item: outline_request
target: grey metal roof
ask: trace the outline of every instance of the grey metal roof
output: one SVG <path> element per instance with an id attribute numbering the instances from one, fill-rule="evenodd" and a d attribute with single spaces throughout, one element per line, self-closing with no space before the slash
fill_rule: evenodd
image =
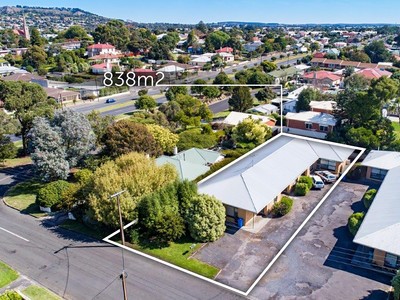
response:
<path id="1" fill-rule="evenodd" d="M 174 166 L 178 173 L 179 178 L 183 180 L 185 179 L 189 180 L 193 180 L 197 178 L 199 176 L 205 173 L 209 170 L 209 167 L 205 165 L 199 164 L 177 159 L 177 158 L 166 156 L 162 156 L 156 159 L 156 164 L 159 166 L 166 164 L 170 164 Z"/>
<path id="2" fill-rule="evenodd" d="M 400 256 L 400 152 L 378 151 L 371 151 L 361 165 L 388 170 L 386 175 L 353 241 L 358 244 L 364 245 Z"/>
<path id="3" fill-rule="evenodd" d="M 343 161 L 347 159 L 354 150 L 346 147 L 302 139 L 285 135 L 280 135 L 265 143 L 213 174 L 199 182 L 198 188 L 201 193 L 211 194 L 226 204 L 253 212 L 258 213 L 278 195 L 311 165 L 321 158 L 337 161 Z"/>

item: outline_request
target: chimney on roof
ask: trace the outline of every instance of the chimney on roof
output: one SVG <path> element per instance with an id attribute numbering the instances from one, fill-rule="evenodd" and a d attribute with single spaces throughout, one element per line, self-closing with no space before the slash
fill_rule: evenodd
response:
<path id="1" fill-rule="evenodd" d="M 176 155 L 178 154 L 178 148 L 175 146 L 173 150 L 173 154 Z"/>

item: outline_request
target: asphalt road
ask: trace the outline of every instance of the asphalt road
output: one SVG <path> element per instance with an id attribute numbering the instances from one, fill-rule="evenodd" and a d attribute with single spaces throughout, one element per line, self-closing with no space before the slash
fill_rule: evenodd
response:
<path id="1" fill-rule="evenodd" d="M 121 262 L 121 250 L 111 245 L 91 239 L 79 234 L 53 226 L 53 222 L 46 220 L 42 221 L 20 213 L 4 205 L 1 200 L 0 207 L 0 259 L 11 266 L 22 274 L 34 280 L 67 299 L 123 299 L 119 275 L 122 269 Z M 242 298 L 221 288 L 134 254 L 125 252 L 125 269 L 128 274 L 127 281 L 128 294 L 130 299 L 240 299 Z M 23 168 L 16 172 L 10 169 L 0 171 L 0 198 L 13 183 L 27 176 L 27 169 Z"/>

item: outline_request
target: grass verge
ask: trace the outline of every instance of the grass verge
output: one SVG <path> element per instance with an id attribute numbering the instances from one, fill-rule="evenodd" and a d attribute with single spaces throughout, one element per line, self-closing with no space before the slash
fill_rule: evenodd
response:
<path id="1" fill-rule="evenodd" d="M 1 262 L 0 263 L 0 288 L 7 286 L 9 284 L 18 278 L 18 273 L 7 265 Z"/>
<path id="2" fill-rule="evenodd" d="M 40 211 L 39 207 L 36 203 L 36 195 L 39 189 L 43 187 L 43 183 L 38 182 L 29 180 L 31 181 L 26 181 L 18 184 L 10 188 L 6 193 L 4 199 L 7 203 L 7 204 L 23 213 L 32 215 L 36 217 L 40 217 L 46 215 L 46 214 Z"/>
<path id="3" fill-rule="evenodd" d="M 96 239 L 101 240 L 106 236 L 112 232 L 101 232 L 91 228 L 80 222 L 75 220 L 66 220 L 66 221 L 59 225 L 59 227 L 76 232 L 81 233 L 88 236 Z"/>
<path id="4" fill-rule="evenodd" d="M 231 111 L 227 110 L 229 111 L 224 111 L 216 113 L 213 115 L 213 119 L 224 118 L 225 118 L 229 115 Z"/>
<path id="5" fill-rule="evenodd" d="M 393 121 L 392 124 L 393 128 L 394 126 L 395 133 L 397 137 L 397 139 L 400 139 L 400 123 L 396 122 Z"/>
<path id="6" fill-rule="evenodd" d="M 34 285 L 32 285 L 21 291 L 22 295 L 23 294 L 30 298 L 28 299 L 35 300 L 61 300 L 61 298 L 52 292 L 42 287 Z"/>
<path id="7" fill-rule="evenodd" d="M 161 245 L 147 240 L 143 240 L 138 244 L 133 244 L 127 243 L 130 247 L 134 249 L 158 258 L 175 265 L 193 272 L 211 279 L 215 278 L 219 271 L 219 269 L 198 260 L 190 257 L 195 251 L 201 247 L 201 243 L 196 244 L 189 238 L 185 237 L 178 241 L 172 242 L 167 245 Z M 194 244 L 196 246 L 191 249 Z"/>
<path id="8" fill-rule="evenodd" d="M 129 102 L 125 102 L 116 104 L 103 107 L 99 109 L 96 110 L 99 112 L 104 112 L 113 110 L 130 106 L 134 107 L 134 101 L 127 101 Z"/>
<path id="9" fill-rule="evenodd" d="M 25 157 L 9 159 L 7 159 L 3 162 L 5 163 L 0 163 L 0 167 L 12 168 L 13 167 L 30 164 L 33 162 L 29 156 L 25 156 Z"/>

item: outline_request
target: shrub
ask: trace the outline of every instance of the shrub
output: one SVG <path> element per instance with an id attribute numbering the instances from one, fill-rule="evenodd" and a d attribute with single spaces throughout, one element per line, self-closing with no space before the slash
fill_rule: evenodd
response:
<path id="1" fill-rule="evenodd" d="M 393 278 L 391 282 L 392 285 L 394 289 L 394 300 L 400 300 L 400 270 L 398 270 L 396 274 Z"/>
<path id="2" fill-rule="evenodd" d="M 50 208 L 56 207 L 60 205 L 62 201 L 62 194 L 69 189 L 70 185 L 69 183 L 63 180 L 59 180 L 57 181 L 51 182 L 45 185 L 43 188 L 39 189 L 36 199 L 36 203 L 41 206 L 44 207 L 52 207 Z"/>
<path id="3" fill-rule="evenodd" d="M 281 217 L 289 213 L 293 205 L 293 199 L 289 198 L 291 197 L 283 196 L 281 200 L 279 202 L 275 203 L 272 209 L 272 212 L 273 216 L 277 217 Z"/>
<path id="4" fill-rule="evenodd" d="M 295 187 L 295 191 L 294 192 L 296 196 L 305 196 L 308 192 L 309 191 L 308 184 L 306 183 L 297 183 Z"/>
<path id="5" fill-rule="evenodd" d="M 361 224 L 365 214 L 364 212 L 356 212 L 358 213 L 353 213 L 348 219 L 348 228 L 350 232 L 353 236 L 355 236 Z"/>
<path id="6" fill-rule="evenodd" d="M 0 295 L 0 300 L 23 300 L 23 299 L 18 293 L 14 291 L 9 290 L 4 293 Z"/>
<path id="7" fill-rule="evenodd" d="M 374 199 L 377 192 L 377 190 L 375 189 L 370 189 L 364 194 L 363 201 L 364 205 L 367 209 L 371 206 L 372 202 Z"/>
<path id="8" fill-rule="evenodd" d="M 312 178 L 309 176 L 301 176 L 298 181 L 298 183 L 306 183 L 309 190 L 311 189 L 313 185 Z"/>

